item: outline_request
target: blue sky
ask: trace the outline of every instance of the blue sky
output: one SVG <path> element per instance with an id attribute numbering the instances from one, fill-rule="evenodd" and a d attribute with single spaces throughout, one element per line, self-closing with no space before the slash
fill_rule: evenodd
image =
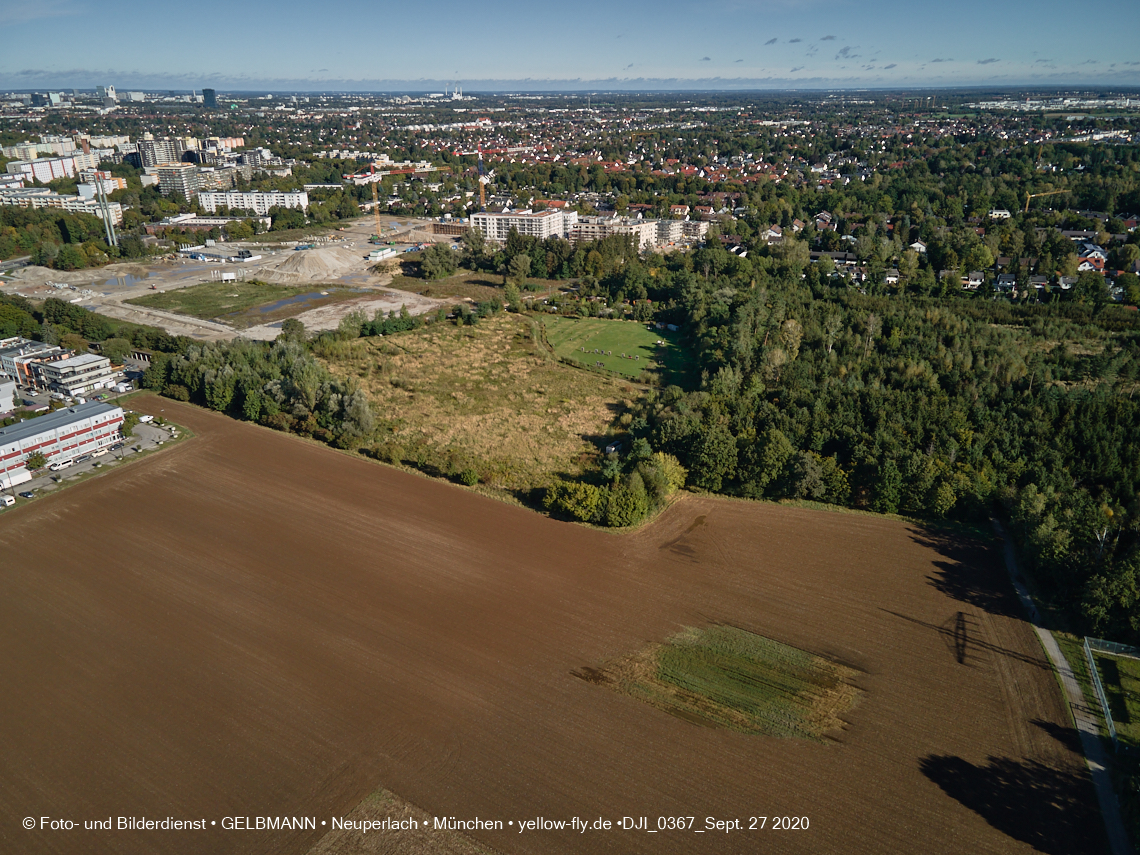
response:
<path id="1" fill-rule="evenodd" d="M 133 0 L 111 4 L 77 0 L 0 0 L 0 89 L 88 88 L 106 82 L 121 89 L 338 90 L 437 89 L 446 81 L 461 81 L 467 90 L 835 88 L 1001 85 L 1140 87 L 1140 0 L 1105 0 L 1089 8 L 1058 0 L 961 0 L 957 2 L 854 0 L 727 0 L 718 4 L 586 0 L 576 3 L 547 4 L 502 0 L 491 15 L 476 3 L 397 4 L 346 0 L 328 5 L 282 0 L 276 4 L 200 1 L 190 4 Z"/>

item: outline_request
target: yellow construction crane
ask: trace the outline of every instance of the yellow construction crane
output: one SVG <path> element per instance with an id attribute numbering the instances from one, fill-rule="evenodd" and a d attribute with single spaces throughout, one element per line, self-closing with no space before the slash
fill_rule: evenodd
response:
<path id="1" fill-rule="evenodd" d="M 1027 194 L 1025 206 L 1023 212 L 1027 214 L 1029 207 L 1029 201 L 1033 198 L 1055 195 L 1070 192 L 1066 190 L 1057 190 L 1040 193 L 1032 194 Z"/>
<path id="2" fill-rule="evenodd" d="M 378 201 L 378 195 L 376 186 L 374 164 L 370 164 L 370 171 L 373 206 L 376 230 L 375 237 L 378 243 L 382 236 L 382 227 L 380 217 Z"/>

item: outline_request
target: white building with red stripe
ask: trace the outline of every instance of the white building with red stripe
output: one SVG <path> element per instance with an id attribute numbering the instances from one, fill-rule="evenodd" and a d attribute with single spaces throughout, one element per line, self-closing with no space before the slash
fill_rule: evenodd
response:
<path id="1" fill-rule="evenodd" d="M 0 488 L 8 488 L 29 481 L 32 476 L 26 466 L 28 456 L 38 451 L 44 455 L 49 464 L 73 460 L 82 455 L 106 448 L 120 439 L 120 429 L 124 416 L 121 407 L 101 402 L 88 402 L 24 421 L 0 430 Z"/>

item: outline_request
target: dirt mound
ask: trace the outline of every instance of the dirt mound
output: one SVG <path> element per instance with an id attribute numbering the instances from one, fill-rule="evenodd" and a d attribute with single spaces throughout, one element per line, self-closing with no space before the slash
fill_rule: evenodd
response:
<path id="1" fill-rule="evenodd" d="M 262 278 L 271 282 L 324 281 L 335 279 L 362 266 L 364 259 L 351 251 L 340 247 L 323 247 L 318 249 L 295 251 L 281 264 Z"/>

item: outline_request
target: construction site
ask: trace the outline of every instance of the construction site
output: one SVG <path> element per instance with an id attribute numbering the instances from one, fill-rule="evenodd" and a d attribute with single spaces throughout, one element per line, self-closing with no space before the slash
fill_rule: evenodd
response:
<path id="1" fill-rule="evenodd" d="M 375 209 L 372 214 L 336 230 L 291 241 L 274 241 L 271 234 L 247 241 L 221 243 L 205 252 L 175 252 L 158 259 L 109 265 L 102 268 L 66 272 L 30 265 L 0 276 L 0 291 L 37 300 L 56 297 L 112 318 L 160 327 L 170 333 L 209 342 L 240 337 L 271 340 L 280 334 L 281 312 L 275 310 L 272 322 L 241 328 L 226 322 L 135 303 L 140 298 L 215 282 L 261 282 L 297 288 L 297 299 L 288 301 L 308 330 L 334 329 L 348 313 L 360 310 L 372 317 L 376 311 L 398 311 L 405 306 L 413 315 L 434 310 L 443 302 L 416 293 L 389 287 L 401 256 L 431 241 L 455 239 L 433 233 L 431 221 L 382 216 Z M 331 289 L 352 290 L 355 295 L 310 307 L 302 296 Z M 107 220 L 108 240 L 114 241 L 113 225 Z M 244 253 L 248 260 L 222 261 Z"/>

